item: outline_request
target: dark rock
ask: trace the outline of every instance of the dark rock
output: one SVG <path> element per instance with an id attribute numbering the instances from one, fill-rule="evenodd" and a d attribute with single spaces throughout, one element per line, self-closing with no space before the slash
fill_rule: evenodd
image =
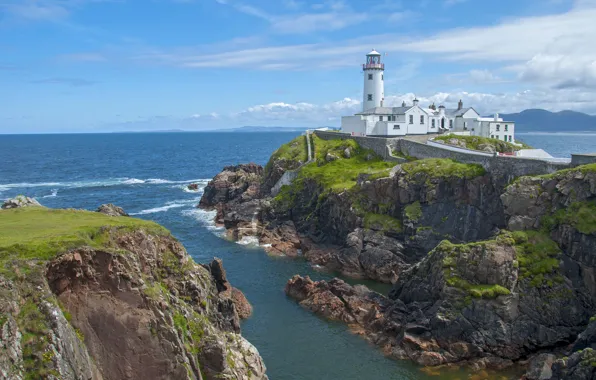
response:
<path id="1" fill-rule="evenodd" d="M 551 367 L 556 360 L 556 356 L 552 354 L 539 354 L 530 360 L 528 369 L 525 375 L 525 380 L 550 380 L 552 376 L 552 372 Z"/>
<path id="2" fill-rule="evenodd" d="M 122 208 L 117 206 L 113 204 L 102 204 L 97 210 L 97 212 L 105 214 L 109 216 L 115 216 L 113 217 L 122 216 L 129 216 Z"/>
<path id="3" fill-rule="evenodd" d="M 193 191 L 197 191 L 199 189 L 199 185 L 196 183 L 192 183 L 187 186 L 187 189 Z"/>

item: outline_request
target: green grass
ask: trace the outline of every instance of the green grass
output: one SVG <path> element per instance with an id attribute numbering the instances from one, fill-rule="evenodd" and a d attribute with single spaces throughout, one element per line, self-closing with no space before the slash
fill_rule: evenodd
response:
<path id="1" fill-rule="evenodd" d="M 591 164 L 583 165 L 572 168 L 560 170 L 553 173 L 536 176 L 532 176 L 533 178 L 544 179 L 542 180 L 561 179 L 566 177 L 570 174 L 572 175 L 577 173 L 586 174 L 590 172 L 596 172 L 596 164 Z M 520 177 L 515 181 L 517 182 L 524 177 Z"/>
<path id="2" fill-rule="evenodd" d="M 558 225 L 565 224 L 570 225 L 577 229 L 580 233 L 587 234 L 596 234 L 596 201 L 586 201 L 582 202 L 575 202 L 563 209 L 559 210 L 552 215 L 543 218 L 541 222 L 544 229 L 548 232 Z"/>
<path id="3" fill-rule="evenodd" d="M 468 149 L 477 150 L 483 150 L 478 147 L 481 145 L 489 145 L 493 147 L 497 152 L 503 153 L 510 152 L 514 152 L 522 149 L 526 149 L 529 147 L 526 145 L 521 147 L 505 141 L 497 139 L 494 139 L 476 136 L 462 136 L 450 134 L 436 137 L 434 141 L 441 141 L 447 144 L 449 140 L 455 139 L 459 141 L 463 145 L 457 145 Z"/>
<path id="4" fill-rule="evenodd" d="M 415 203 L 410 204 L 405 207 L 405 214 L 407 218 L 413 222 L 418 222 L 422 216 L 422 210 L 421 205 L 419 201 L 413 202 Z"/>
<path id="5" fill-rule="evenodd" d="M 306 162 L 308 159 L 308 149 L 305 136 L 299 136 L 287 143 L 279 147 L 271 156 L 264 170 L 266 174 L 269 173 L 274 161 L 281 160 Z"/>
<path id="6" fill-rule="evenodd" d="M 149 232 L 163 235 L 170 234 L 166 229 L 152 222 L 126 217 L 110 217 L 100 213 L 75 210 L 57 210 L 35 207 L 8 210 L 0 210 L 0 262 L 8 260 L 48 260 L 60 253 L 79 246 L 104 247 L 108 243 L 109 235 L 105 227 L 111 227 L 128 231 L 139 229 L 144 229 Z"/>
<path id="7" fill-rule="evenodd" d="M 371 213 L 366 213 L 364 219 L 364 228 L 379 230 L 385 232 L 402 232 L 402 226 L 401 222 L 397 219 L 390 216 L 386 215 Z"/>
<path id="8" fill-rule="evenodd" d="M 558 272 L 559 266 L 559 257 L 561 252 L 556 243 L 549 238 L 546 234 L 536 231 L 519 231 L 512 234 L 514 240 L 519 266 L 519 279 L 530 279 L 530 285 L 535 287 L 543 285 L 553 286 L 554 284 L 562 281 L 562 278 Z"/>
<path id="9" fill-rule="evenodd" d="M 413 181 L 418 174 L 423 174 L 431 178 L 450 178 L 454 177 L 458 178 L 471 179 L 485 174 L 485 170 L 481 165 L 475 164 L 466 164 L 457 162 L 450 159 L 443 159 L 429 158 L 406 163 L 400 166 L 406 173 L 408 179 Z"/>
<path id="10" fill-rule="evenodd" d="M 394 163 L 386 162 L 380 157 L 376 155 L 371 151 L 363 149 L 353 140 L 323 140 L 315 135 L 312 135 L 314 146 L 316 161 L 302 167 L 297 180 L 312 179 L 321 185 L 324 189 L 339 192 L 349 189 L 356 185 L 358 175 L 363 174 L 380 175 L 384 176 L 388 175 L 388 170 L 394 167 Z M 339 158 L 328 163 L 325 159 L 328 153 L 332 154 Z M 346 148 L 351 148 L 351 158 L 345 158 L 343 153 Z"/>

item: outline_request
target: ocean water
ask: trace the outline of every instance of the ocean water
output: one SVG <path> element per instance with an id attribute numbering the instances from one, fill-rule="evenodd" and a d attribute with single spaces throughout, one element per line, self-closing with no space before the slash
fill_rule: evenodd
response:
<path id="1" fill-rule="evenodd" d="M 102 203 L 115 203 L 137 217 L 155 221 L 169 228 L 198 262 L 208 262 L 214 257 L 222 258 L 231 283 L 244 291 L 254 308 L 254 315 L 242 324 L 243 335 L 255 345 L 263 357 L 271 380 L 347 379 L 433 379 L 410 362 L 386 359 L 378 349 L 351 333 L 341 324 L 326 321 L 305 310 L 285 296 L 283 289 L 287 280 L 296 274 L 309 275 L 314 279 L 331 278 L 331 274 L 316 272 L 303 260 L 269 257 L 258 247 L 244 246 L 220 238 L 221 231 L 212 224 L 213 214 L 195 208 L 208 181 L 225 166 L 252 161 L 264 165 L 272 152 L 280 145 L 294 138 L 295 133 L 170 133 L 124 134 L 38 135 L 0 135 L 0 200 L 22 194 L 37 198 L 43 205 L 54 208 L 80 208 L 94 210 Z M 567 156 L 572 152 L 588 152 L 596 149 L 596 135 L 569 136 L 519 135 L 527 144 L 543 148 L 557 156 Z M 193 182 L 201 184 L 198 192 L 186 191 L 186 185 Z M 456 371 L 440 378 L 466 378 L 463 372 Z M 378 284 L 373 287 L 380 292 L 388 291 L 388 286 Z"/>

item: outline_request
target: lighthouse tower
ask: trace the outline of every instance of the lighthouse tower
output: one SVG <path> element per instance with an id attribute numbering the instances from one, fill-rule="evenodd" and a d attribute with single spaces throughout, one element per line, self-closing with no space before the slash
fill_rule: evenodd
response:
<path id="1" fill-rule="evenodd" d="M 380 107 L 383 105 L 384 95 L 384 65 L 381 61 L 381 54 L 373 49 L 371 52 L 366 55 L 366 62 L 363 66 L 364 78 L 363 109 L 365 111 L 375 107 Z"/>

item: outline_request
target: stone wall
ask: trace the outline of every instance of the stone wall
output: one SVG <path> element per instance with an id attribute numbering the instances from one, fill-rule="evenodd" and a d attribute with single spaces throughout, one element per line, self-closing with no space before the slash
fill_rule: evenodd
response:
<path id="1" fill-rule="evenodd" d="M 572 154 L 572 166 L 576 166 L 588 164 L 596 163 L 596 153 L 591 153 L 593 154 Z"/>
<path id="2" fill-rule="evenodd" d="M 366 149 L 370 149 L 383 158 L 388 160 L 392 158 L 390 154 L 390 147 L 389 149 L 390 142 L 397 140 L 398 139 L 385 138 L 354 136 L 344 133 L 320 131 L 314 131 L 315 134 L 320 138 L 324 140 L 343 139 L 341 140 L 350 139 L 355 140 L 359 145 Z"/>
<path id="3" fill-rule="evenodd" d="M 464 163 L 480 164 L 487 170 L 500 185 L 507 184 L 517 177 L 527 175 L 535 175 L 548 174 L 563 169 L 571 167 L 571 164 L 562 162 L 549 162 L 544 160 L 520 157 L 498 156 L 492 156 L 482 153 L 458 151 L 435 145 L 433 146 L 401 138 L 390 138 L 353 136 L 343 133 L 315 131 L 316 136 L 325 140 L 334 139 L 353 139 L 363 147 L 374 151 L 385 159 L 398 162 L 403 160 L 391 155 L 392 150 L 401 152 L 405 155 L 420 159 L 431 158 L 445 158 Z"/>

